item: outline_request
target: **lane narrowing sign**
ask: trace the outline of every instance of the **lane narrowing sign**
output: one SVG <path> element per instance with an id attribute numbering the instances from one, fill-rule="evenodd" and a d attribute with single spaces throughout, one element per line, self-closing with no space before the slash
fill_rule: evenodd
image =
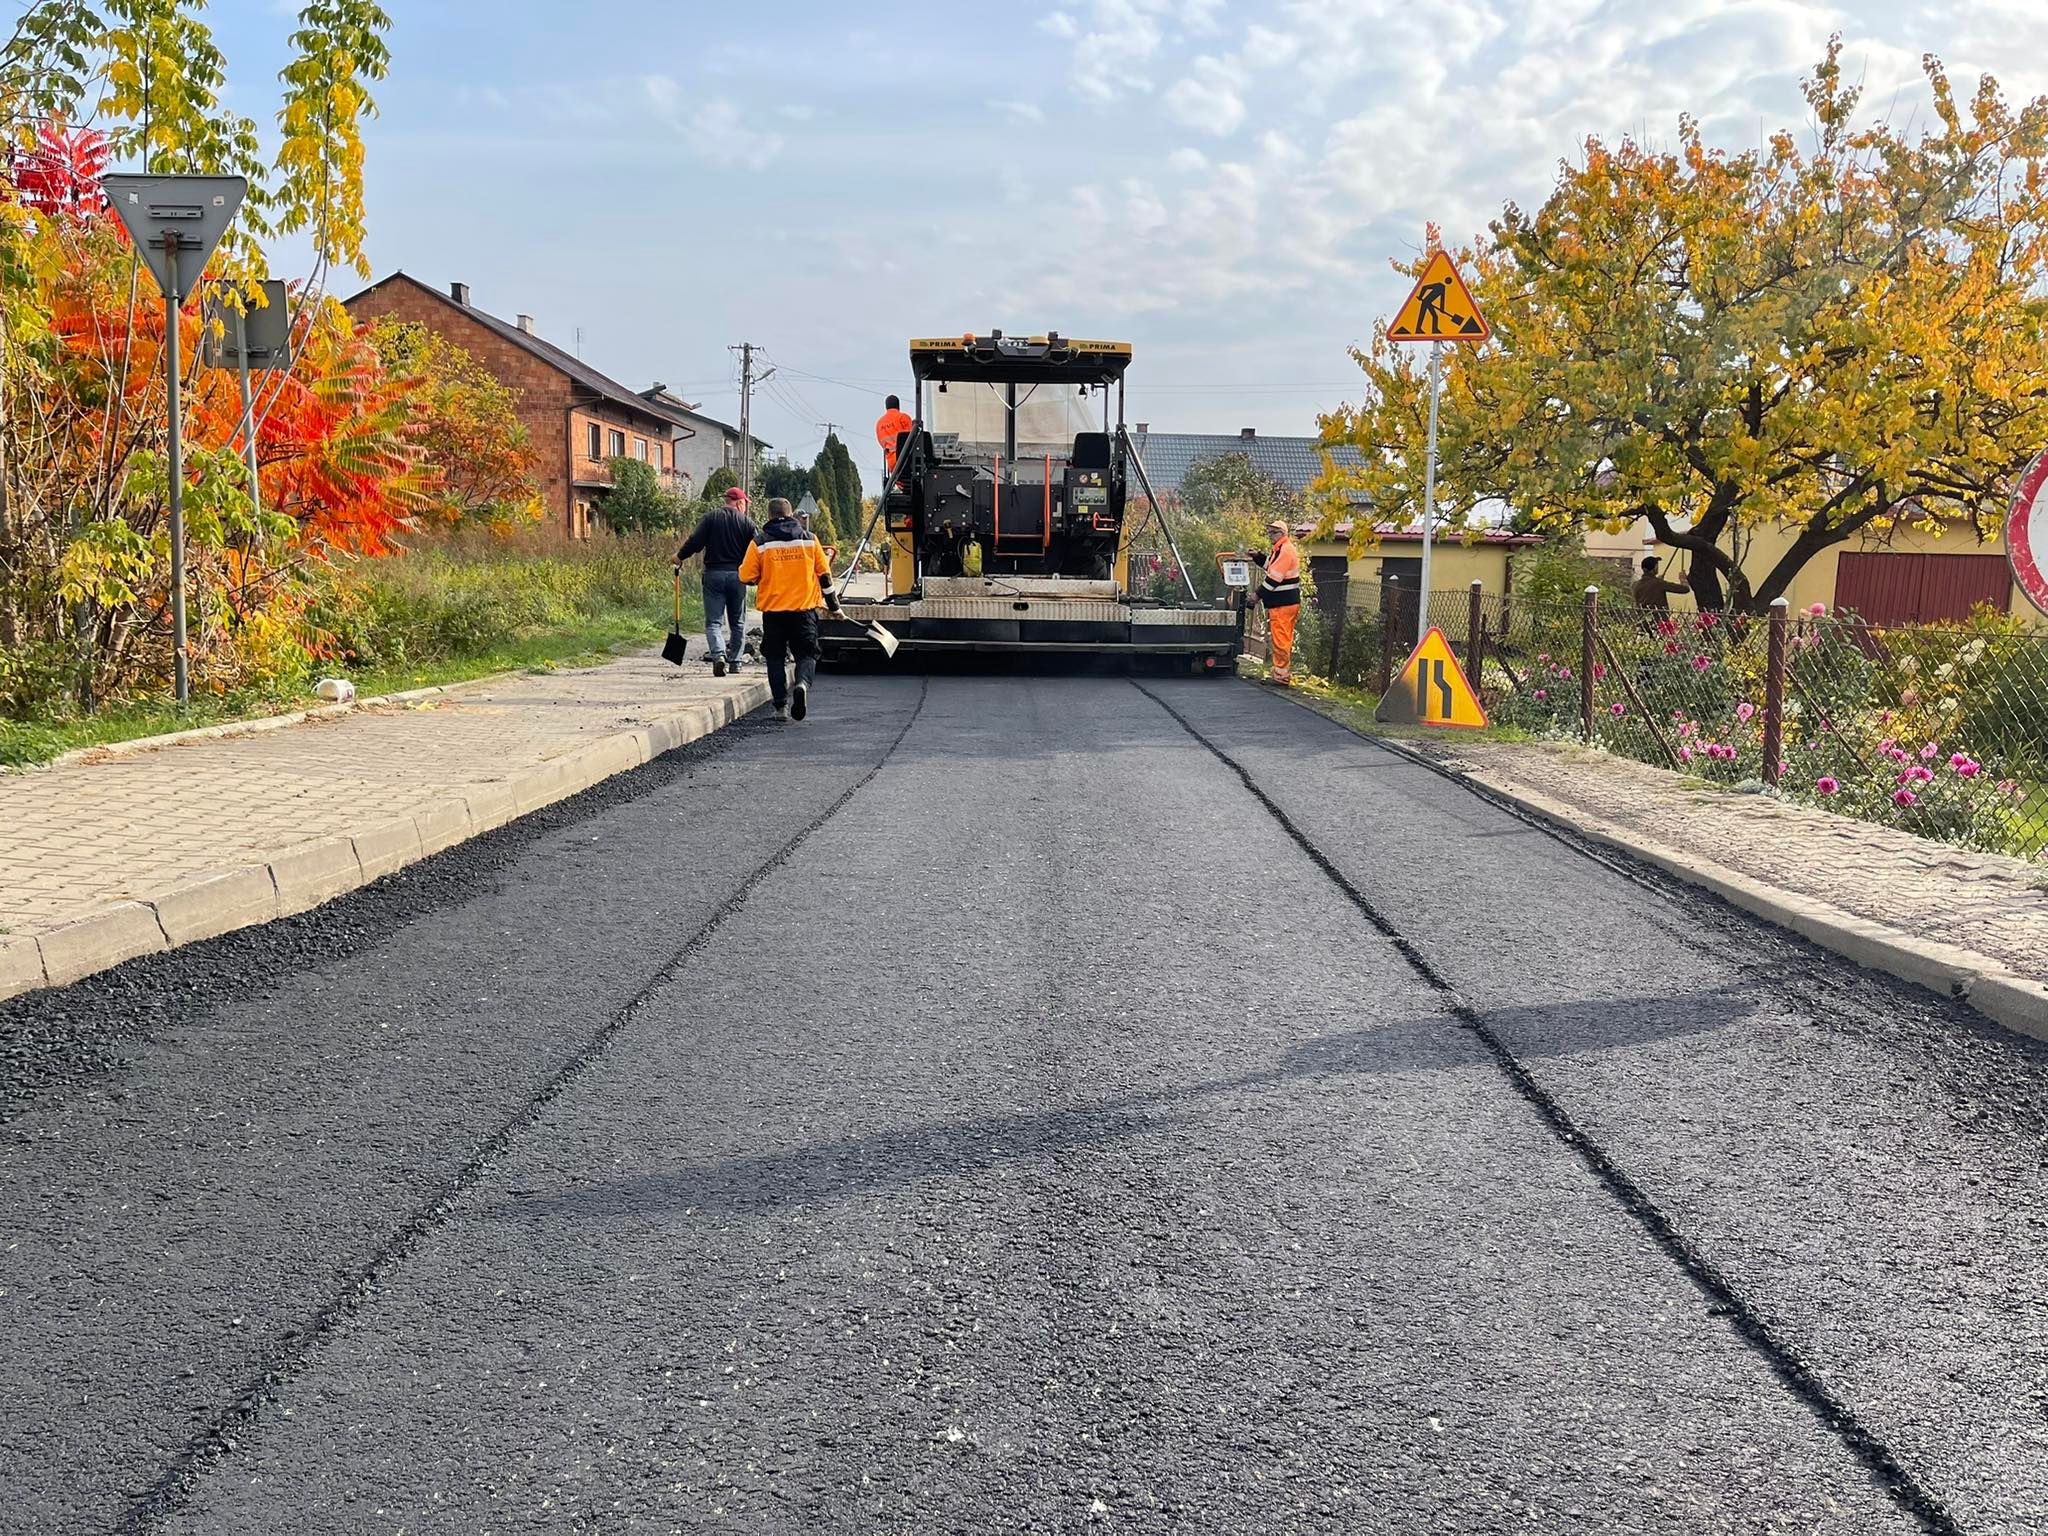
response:
<path id="1" fill-rule="evenodd" d="M 1474 729 L 1487 727 L 1489 717 L 1440 628 L 1431 626 L 1379 703 L 1375 718 L 1382 723 L 1420 724 Z"/>

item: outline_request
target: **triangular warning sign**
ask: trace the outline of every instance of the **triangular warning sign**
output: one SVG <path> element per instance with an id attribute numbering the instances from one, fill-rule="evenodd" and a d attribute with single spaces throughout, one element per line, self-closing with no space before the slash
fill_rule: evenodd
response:
<path id="1" fill-rule="evenodd" d="M 1485 728 L 1489 722 L 1485 710 L 1441 630 L 1433 626 L 1414 650 L 1380 702 L 1375 718 L 1382 723 L 1422 724 L 1466 728 Z"/>
<path id="2" fill-rule="evenodd" d="M 1440 249 L 1434 252 L 1411 293 L 1386 332 L 1390 340 L 1418 342 L 1451 341 L 1478 343 L 1490 337 L 1490 328 L 1450 257 Z"/>

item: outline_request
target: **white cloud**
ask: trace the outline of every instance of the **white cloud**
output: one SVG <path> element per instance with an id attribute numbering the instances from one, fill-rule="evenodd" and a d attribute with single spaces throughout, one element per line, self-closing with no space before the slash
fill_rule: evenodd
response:
<path id="1" fill-rule="evenodd" d="M 644 100 L 658 118 L 674 131 L 697 158 L 713 165 L 761 170 L 779 155 L 786 142 L 780 134 L 756 128 L 730 99 L 719 97 L 691 100 L 677 81 L 666 75 L 649 75 L 640 80 Z"/>
<path id="2" fill-rule="evenodd" d="M 1019 122 L 1037 124 L 1045 121 L 1045 112 L 1037 104 L 1026 101 L 1001 101 L 995 104 Z"/>
<path id="3" fill-rule="evenodd" d="M 1038 24 L 1040 30 L 1062 40 L 1072 40 L 1080 36 L 1080 28 L 1073 16 L 1064 11 L 1054 11 L 1042 18 Z"/>
<path id="4" fill-rule="evenodd" d="M 1170 37 L 1202 37 L 1216 33 L 1223 0 L 1088 0 L 1086 23 L 1064 10 L 1052 12 L 1038 22 L 1040 29 L 1073 44 L 1073 79 L 1076 90 L 1091 100 L 1111 105 L 1127 92 L 1149 93 L 1154 87 L 1151 63 Z"/>
<path id="5" fill-rule="evenodd" d="M 1245 121 L 1246 108 L 1235 73 L 1228 63 L 1215 57 L 1203 56 L 1195 60 L 1190 74 L 1177 82 L 1165 93 L 1164 104 L 1169 114 L 1182 124 L 1219 137 L 1228 137 Z"/>
<path id="6" fill-rule="evenodd" d="M 1200 150 L 1190 147 L 1183 147 L 1172 152 L 1168 159 L 1169 166 L 1174 170 L 1186 175 L 1193 175 L 1205 172 L 1209 165 L 1208 159 Z"/>
<path id="7" fill-rule="evenodd" d="M 816 108 L 808 103 L 790 103 L 777 107 L 778 114 L 788 120 L 800 123 L 812 121 L 816 115 Z"/>

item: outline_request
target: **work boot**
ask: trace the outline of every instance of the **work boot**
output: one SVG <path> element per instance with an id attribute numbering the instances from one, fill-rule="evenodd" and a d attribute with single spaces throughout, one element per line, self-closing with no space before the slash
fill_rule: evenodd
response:
<path id="1" fill-rule="evenodd" d="M 726 660 L 722 654 L 716 654 L 711 657 L 711 664 L 715 677 L 724 677 L 728 670 Z"/>
<path id="2" fill-rule="evenodd" d="M 807 702 L 808 684 L 800 681 L 794 685 L 789 712 L 792 719 L 798 721 L 805 720 L 807 713 Z"/>
<path id="3" fill-rule="evenodd" d="M 778 720 L 786 719 L 788 707 L 786 701 L 778 699 L 773 701 L 773 713 Z"/>

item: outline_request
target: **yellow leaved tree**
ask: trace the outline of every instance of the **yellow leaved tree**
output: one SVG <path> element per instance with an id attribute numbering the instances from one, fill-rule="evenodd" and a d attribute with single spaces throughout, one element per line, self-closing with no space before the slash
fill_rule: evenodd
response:
<path id="1" fill-rule="evenodd" d="M 1590 141 L 1534 213 L 1510 204 L 1461 264 L 1495 331 L 1488 345 L 1448 349 L 1440 435 L 1439 510 L 1453 528 L 1504 508 L 1520 525 L 1540 530 L 1648 522 L 1662 543 L 1691 552 L 1691 582 L 1702 607 L 1762 610 L 1818 552 L 1855 536 L 1907 525 L 1995 524 L 2014 476 L 2048 439 L 2048 99 L 2012 109 L 1988 76 L 1963 107 L 1936 59 L 1925 61 L 1938 126 L 1918 135 L 1855 121 L 1859 93 L 1842 82 L 1838 39 L 1805 85 L 1815 124 L 1810 145 L 1780 132 L 1762 149 L 1734 156 L 1705 145 L 1695 122 L 1683 120 L 1673 152 Z M 1358 468 L 1327 464 L 1317 488 L 1333 507 L 1345 492 L 1370 494 L 1384 523 L 1403 527 L 1419 518 L 1424 465 L 1427 360 L 1381 334 L 1353 355 L 1366 377 L 1362 399 L 1321 417 L 1324 441 L 1358 448 Z M 1791 535 L 1781 556 L 1753 581 L 1740 560 L 1749 535 L 1766 524 Z"/>

